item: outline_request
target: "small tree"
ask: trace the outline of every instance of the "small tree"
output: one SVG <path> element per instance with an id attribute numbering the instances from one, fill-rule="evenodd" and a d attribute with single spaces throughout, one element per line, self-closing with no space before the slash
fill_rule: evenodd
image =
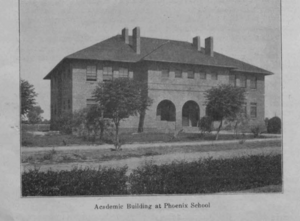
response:
<path id="1" fill-rule="evenodd" d="M 29 83 L 29 82 L 25 80 L 21 80 L 20 91 L 21 89 L 21 115 L 24 116 L 28 113 L 28 112 L 36 103 L 35 98 L 37 95 L 34 90 L 34 86 Z"/>
<path id="2" fill-rule="evenodd" d="M 199 122 L 199 129 L 200 129 L 202 134 L 209 133 L 212 131 L 212 122 L 213 122 L 211 117 L 207 116 L 205 116 L 201 118 Z"/>
<path id="3" fill-rule="evenodd" d="M 41 109 L 41 107 L 39 106 L 32 106 L 34 107 L 30 108 L 27 114 L 27 116 L 29 123 L 34 124 L 40 123 L 42 122 L 42 118 L 41 114 L 45 112 Z"/>
<path id="4" fill-rule="evenodd" d="M 94 96 L 99 103 L 103 108 L 105 117 L 112 119 L 115 126 L 115 140 L 114 144 L 116 149 L 120 149 L 119 135 L 119 131 L 120 121 L 131 116 L 138 114 L 141 109 L 141 96 L 140 89 L 137 85 L 139 84 L 135 81 L 127 78 L 119 78 L 109 81 L 103 83 L 99 83 L 98 87 L 94 90 Z"/>
<path id="5" fill-rule="evenodd" d="M 243 105 L 245 101 L 245 90 L 242 88 L 224 84 L 217 87 L 213 87 L 205 92 L 205 96 L 206 100 L 205 104 L 207 105 L 206 110 L 206 114 L 211 117 L 215 121 L 221 121 L 217 131 L 216 140 L 218 139 L 219 133 L 223 123 L 223 120 L 227 118 L 236 118 L 236 115 L 240 112 Z"/>

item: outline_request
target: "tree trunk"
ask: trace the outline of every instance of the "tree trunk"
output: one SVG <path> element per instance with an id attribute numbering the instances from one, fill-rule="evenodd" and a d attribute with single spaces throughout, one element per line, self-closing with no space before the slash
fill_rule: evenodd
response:
<path id="1" fill-rule="evenodd" d="M 115 124 L 116 128 L 115 141 L 115 147 L 117 151 L 119 148 L 119 124 L 117 123 Z"/>
<path id="2" fill-rule="evenodd" d="M 222 119 L 219 126 L 216 137 L 216 140 L 218 140 L 219 133 L 222 126 L 223 120 L 224 119 Z"/>
<path id="3" fill-rule="evenodd" d="M 143 131 L 144 123 L 145 115 L 145 111 L 143 111 L 140 113 L 139 122 L 138 129 L 138 133 L 144 132 Z"/>

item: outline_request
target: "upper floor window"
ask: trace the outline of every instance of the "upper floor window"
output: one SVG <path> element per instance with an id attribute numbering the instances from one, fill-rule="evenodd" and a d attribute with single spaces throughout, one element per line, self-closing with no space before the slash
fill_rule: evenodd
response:
<path id="1" fill-rule="evenodd" d="M 182 71 L 180 70 L 175 70 L 175 78 L 182 78 Z"/>
<path id="2" fill-rule="evenodd" d="M 194 72 L 192 71 L 188 71 L 187 74 L 188 74 L 188 78 L 193 79 L 194 79 Z"/>
<path id="3" fill-rule="evenodd" d="M 211 72 L 211 79 L 213 80 L 217 80 L 218 78 L 218 74 L 213 72 L 212 74 Z"/>
<path id="4" fill-rule="evenodd" d="M 161 74 L 162 72 L 162 78 L 169 78 L 169 71 L 167 70 L 162 70 Z"/>
<path id="5" fill-rule="evenodd" d="M 206 72 L 200 72 L 200 79 L 206 79 Z"/>
<path id="6" fill-rule="evenodd" d="M 257 116 L 257 103 L 250 103 L 250 115 L 252 118 L 256 118 Z"/>
<path id="7" fill-rule="evenodd" d="M 119 71 L 119 77 L 126 78 L 130 77 L 129 76 L 128 71 L 128 69 L 124 68 L 120 68 Z"/>
<path id="8" fill-rule="evenodd" d="M 250 88 L 252 89 L 256 89 L 257 87 L 257 78 L 256 77 L 252 77 L 251 79 L 250 77 Z"/>
<path id="9" fill-rule="evenodd" d="M 236 75 L 229 75 L 229 84 L 233 86 L 236 86 Z"/>
<path id="10" fill-rule="evenodd" d="M 246 77 L 244 76 L 240 76 L 240 87 L 244 87 L 245 88 L 247 86 L 246 81 Z"/>
<path id="11" fill-rule="evenodd" d="M 104 81 L 108 80 L 112 80 L 113 76 L 112 67 L 104 67 L 103 70 L 103 79 Z"/>
<path id="12" fill-rule="evenodd" d="M 87 66 L 86 76 L 86 80 L 89 81 L 97 81 L 97 75 L 96 66 Z"/>

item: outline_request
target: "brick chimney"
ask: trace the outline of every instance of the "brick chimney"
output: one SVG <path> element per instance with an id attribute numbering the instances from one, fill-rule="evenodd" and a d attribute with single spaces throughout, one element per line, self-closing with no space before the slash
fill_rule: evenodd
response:
<path id="1" fill-rule="evenodd" d="M 126 44 L 129 44 L 128 29 L 129 28 L 125 28 L 123 29 L 122 30 L 122 38 Z"/>
<path id="2" fill-rule="evenodd" d="M 209 37 L 205 39 L 205 54 L 211 56 L 212 58 L 214 54 L 213 47 L 213 37 Z"/>
<path id="3" fill-rule="evenodd" d="M 200 38 L 201 37 L 197 36 L 193 38 L 193 47 L 197 49 L 197 51 L 201 51 L 201 45 Z"/>
<path id="4" fill-rule="evenodd" d="M 134 51 L 138 54 L 140 54 L 141 47 L 140 44 L 140 29 L 141 28 L 137 27 L 133 29 L 132 36 L 132 43 Z"/>

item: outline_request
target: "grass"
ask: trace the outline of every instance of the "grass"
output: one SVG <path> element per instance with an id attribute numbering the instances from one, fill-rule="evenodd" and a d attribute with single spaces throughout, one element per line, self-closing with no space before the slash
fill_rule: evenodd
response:
<path id="1" fill-rule="evenodd" d="M 122 151 L 113 151 L 99 147 L 99 150 L 82 150 L 54 151 L 26 152 L 22 152 L 22 163 L 36 164 L 37 163 L 56 163 L 79 162 L 99 162 L 113 160 L 117 160 L 126 159 L 134 157 L 140 157 L 151 156 L 164 155 L 176 153 L 187 153 L 198 152 L 217 151 L 221 151 L 237 149 L 251 149 L 267 147 L 281 147 L 281 141 L 274 141 L 252 142 L 251 143 L 246 141 L 245 143 L 222 144 L 214 145 L 216 144 L 204 145 L 185 146 L 163 147 L 152 147 L 146 148 L 128 149 L 124 149 L 124 147 Z"/>
<path id="2" fill-rule="evenodd" d="M 153 132 L 151 133 L 138 133 L 140 134 L 124 133 L 120 134 L 120 141 L 127 144 L 136 143 L 147 143 L 170 142 L 177 142 L 204 141 L 215 140 L 215 134 L 209 134 L 202 136 L 199 134 L 184 133 L 180 133 L 174 140 L 173 133 L 163 133 Z M 98 139 L 94 142 L 86 140 L 82 138 L 71 135 L 63 135 L 65 134 L 57 135 L 36 135 L 23 131 L 22 134 L 22 146 L 27 147 L 44 147 L 61 146 L 68 145 L 66 146 L 77 145 L 101 145 L 105 143 Z M 229 140 L 238 139 L 242 140 L 246 139 L 254 139 L 253 135 L 246 135 L 244 138 L 240 135 L 237 136 L 233 134 L 219 134 L 219 140 Z M 264 138 L 262 135 L 260 138 Z"/>

